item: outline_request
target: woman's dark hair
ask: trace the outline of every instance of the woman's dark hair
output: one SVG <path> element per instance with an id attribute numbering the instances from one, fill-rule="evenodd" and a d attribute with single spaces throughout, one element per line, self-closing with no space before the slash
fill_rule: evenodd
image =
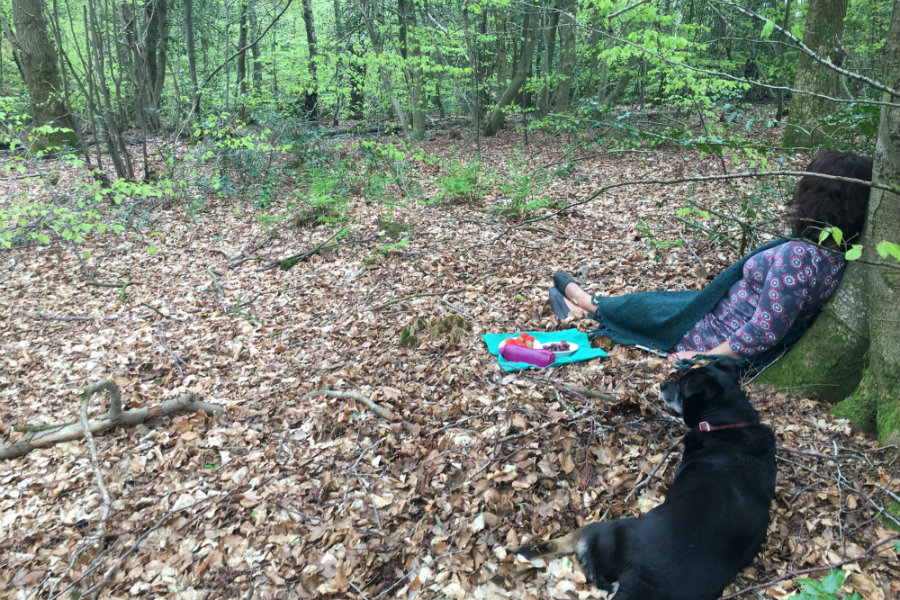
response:
<path id="1" fill-rule="evenodd" d="M 863 184 L 816 177 L 807 175 L 801 178 L 789 203 L 791 228 L 794 235 L 818 244 L 819 232 L 827 226 L 840 227 L 845 242 L 856 239 L 861 235 L 867 210 L 870 187 Z M 806 171 L 869 181 L 872 177 L 872 159 L 835 150 L 824 150 L 816 154 Z"/>

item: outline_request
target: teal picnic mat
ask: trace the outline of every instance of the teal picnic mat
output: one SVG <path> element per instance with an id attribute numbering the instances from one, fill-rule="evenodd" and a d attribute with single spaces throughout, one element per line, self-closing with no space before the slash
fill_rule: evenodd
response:
<path id="1" fill-rule="evenodd" d="M 586 334 L 575 328 L 562 331 L 550 332 L 542 332 L 528 331 L 527 333 L 534 336 L 539 343 L 559 342 L 565 340 L 578 345 L 578 350 L 570 356 L 557 358 L 550 366 L 555 366 L 587 360 L 599 357 L 604 357 L 608 356 L 602 349 L 592 348 Z M 499 364 L 506 371 L 518 371 L 532 367 L 539 368 L 534 365 L 521 362 L 511 362 L 499 355 L 499 345 L 504 339 L 517 336 L 519 332 L 514 333 L 488 334 L 481 335 L 491 353 L 498 357 Z"/>

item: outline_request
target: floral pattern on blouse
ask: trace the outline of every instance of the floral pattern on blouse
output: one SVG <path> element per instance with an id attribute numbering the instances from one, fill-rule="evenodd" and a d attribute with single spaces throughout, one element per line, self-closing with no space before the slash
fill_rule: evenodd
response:
<path id="1" fill-rule="evenodd" d="M 768 350 L 780 342 L 791 328 L 808 326 L 837 287 L 847 263 L 843 256 L 803 241 L 789 241 L 752 256 L 744 265 L 742 278 L 733 285 L 726 296 L 681 339 L 674 351 L 708 351 L 727 340 L 733 352 L 743 357 L 750 357 Z"/>

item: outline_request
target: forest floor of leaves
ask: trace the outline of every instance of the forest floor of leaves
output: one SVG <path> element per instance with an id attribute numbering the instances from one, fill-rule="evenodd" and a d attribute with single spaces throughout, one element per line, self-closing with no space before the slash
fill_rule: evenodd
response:
<path id="1" fill-rule="evenodd" d="M 421 193 L 395 205 L 388 220 L 383 205 L 357 196 L 346 209 L 352 233 L 336 239 L 333 226 L 265 227 L 250 200 L 214 197 L 200 212 L 162 205 L 123 234 L 94 236 L 77 251 L 63 242 L 0 252 L 0 446 L 19 438 L 24 428 L 78 420 L 79 390 L 106 377 L 116 381 L 129 408 L 151 406 L 189 391 L 226 409 L 217 420 L 200 413 L 168 417 L 96 436 L 101 470 L 113 504 L 101 541 L 85 544 L 98 525 L 102 499 L 84 440 L 64 442 L 0 463 L 0 597 L 57 598 L 102 582 L 98 597 L 245 598 L 599 598 L 572 557 L 522 564 L 502 548 L 556 535 L 594 520 L 642 514 L 663 500 L 680 457 L 681 426 L 664 408 L 657 387 L 670 371 L 665 359 L 600 339 L 609 357 L 540 371 L 504 373 L 479 337 L 484 333 L 590 328 L 590 321 L 558 322 L 546 302 L 552 273 L 563 268 L 607 295 L 653 289 L 697 289 L 738 256 L 737 244 L 711 243 L 706 232 L 686 226 L 675 212 L 689 201 L 740 218 L 739 205 L 761 190 L 745 180 L 619 187 L 559 215 L 531 222 L 511 221 L 494 209 L 508 201 L 495 189 L 465 202 L 434 202 L 444 165 L 474 158 L 474 142 L 441 138 L 419 144 L 433 161 L 417 161 L 409 176 Z M 832 418 L 828 405 L 797 394 L 750 385 L 748 394 L 777 437 L 779 471 L 767 542 L 758 557 L 726 588 L 726 598 L 786 598 L 798 589 L 797 578 L 839 565 L 849 573 L 848 584 L 868 600 L 900 599 L 900 576 L 896 532 L 886 527 L 882 507 L 900 499 L 898 452 Z M 688 150 L 609 152 L 592 150 L 540 191 L 558 203 L 579 203 L 610 182 L 721 174 L 726 162 Z M 565 137 L 504 132 L 482 143 L 482 164 L 509 178 L 524 170 L 567 161 Z M 458 336 L 426 338 L 415 348 L 401 342 L 400 333 L 410 322 L 459 314 L 472 326 Z M 328 244 L 285 271 L 272 267 L 274 261 Z M 391 246 L 397 226 L 408 232 L 409 244 Z M 90 280 L 131 285 L 125 290 L 87 285 Z M 298 193 L 287 171 L 282 197 Z M 280 199 L 264 210 L 271 216 L 285 212 Z M 105 400 L 94 396 L 92 415 L 103 413 Z M 378 415 L 354 395 L 389 411 Z M 788 161 L 801 169 L 808 156 Z"/>

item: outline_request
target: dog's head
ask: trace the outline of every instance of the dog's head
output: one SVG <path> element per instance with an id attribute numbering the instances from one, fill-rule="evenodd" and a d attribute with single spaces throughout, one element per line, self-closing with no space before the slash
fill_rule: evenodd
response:
<path id="1" fill-rule="evenodd" d="M 740 387 L 740 370 L 734 360 L 722 358 L 686 372 L 678 381 L 660 383 L 660 389 L 663 400 L 669 407 L 682 417 L 687 426 L 695 427 L 702 421 L 719 421 L 726 422 L 736 419 L 758 421 L 758 414 L 752 407 Z"/>

